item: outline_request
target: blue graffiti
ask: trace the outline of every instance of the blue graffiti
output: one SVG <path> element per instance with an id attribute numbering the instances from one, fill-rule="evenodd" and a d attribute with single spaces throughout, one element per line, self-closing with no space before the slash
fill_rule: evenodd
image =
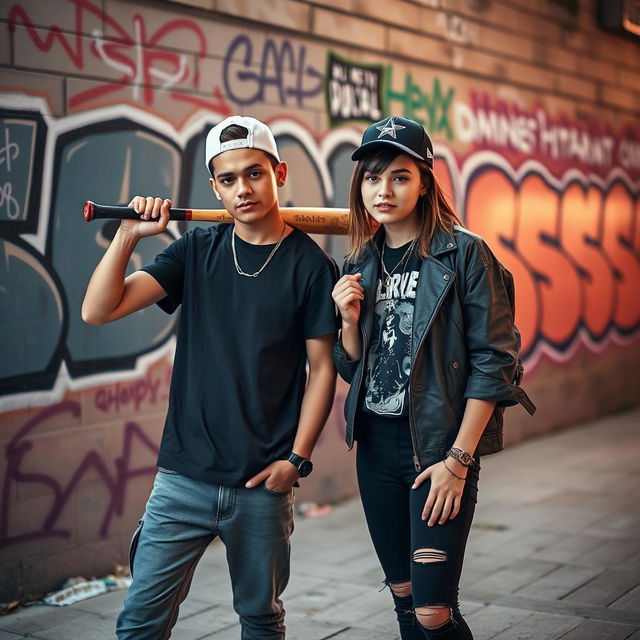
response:
<path id="1" fill-rule="evenodd" d="M 232 41 L 225 56 L 223 71 L 224 90 L 231 100 L 240 105 L 246 106 L 269 101 L 268 90 L 273 87 L 280 105 L 289 105 L 293 102 L 295 107 L 303 107 L 306 99 L 317 96 L 323 89 L 323 74 L 306 61 L 307 49 L 302 45 L 292 45 L 287 39 L 277 43 L 272 39 L 267 39 L 260 52 L 254 53 L 254 46 L 249 36 L 241 34 Z M 241 63 L 235 62 L 236 57 L 240 59 Z"/>
<path id="2" fill-rule="evenodd" d="M 152 307 L 127 317 L 118 323 L 101 326 L 89 326 L 82 322 L 80 311 L 86 285 L 94 268 L 104 253 L 110 239 L 110 230 L 116 228 L 107 222 L 83 224 L 77 215 L 86 200 L 126 204 L 134 194 L 155 194 L 171 198 L 176 194 L 181 152 L 170 143 L 153 132 L 137 129 L 114 129 L 106 124 L 80 130 L 58 140 L 55 196 L 52 208 L 50 238 L 50 264 L 64 283 L 69 315 L 66 342 L 73 371 L 84 362 L 135 355 L 156 347 L 168 338 L 175 320 Z M 165 234 L 147 239 L 139 244 L 129 263 L 129 273 L 151 261 L 173 238 Z"/>

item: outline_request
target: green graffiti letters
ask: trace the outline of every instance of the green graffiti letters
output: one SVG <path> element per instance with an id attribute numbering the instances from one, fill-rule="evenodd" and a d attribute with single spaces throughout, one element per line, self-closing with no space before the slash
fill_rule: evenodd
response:
<path id="1" fill-rule="evenodd" d="M 432 134 L 444 132 L 448 140 L 453 140 L 453 133 L 449 118 L 449 110 L 455 91 L 452 87 L 443 93 L 439 79 L 434 77 L 431 93 L 426 92 L 414 82 L 411 72 L 405 74 L 404 90 L 398 91 L 393 90 L 393 66 L 387 65 L 387 71 L 384 75 L 386 81 L 385 92 L 385 101 L 388 113 L 398 113 L 394 103 L 401 102 L 403 110 L 399 115 L 419 122 Z"/>

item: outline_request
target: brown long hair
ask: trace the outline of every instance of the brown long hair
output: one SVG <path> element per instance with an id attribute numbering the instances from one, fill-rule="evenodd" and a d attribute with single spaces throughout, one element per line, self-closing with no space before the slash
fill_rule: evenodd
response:
<path id="1" fill-rule="evenodd" d="M 349 204 L 350 210 L 348 236 L 348 249 L 347 260 L 352 262 L 360 258 L 366 245 L 372 237 L 374 221 L 365 208 L 361 193 L 361 185 L 366 172 L 378 173 L 383 172 L 402 151 L 391 149 L 380 149 L 357 162 L 351 181 Z M 454 211 L 448 196 L 426 162 L 408 156 L 415 162 L 419 170 L 427 193 L 417 199 L 416 212 L 418 220 L 418 235 L 417 248 L 419 255 L 423 258 L 427 257 L 430 244 L 435 231 L 439 229 L 451 233 L 454 225 L 462 225 Z"/>

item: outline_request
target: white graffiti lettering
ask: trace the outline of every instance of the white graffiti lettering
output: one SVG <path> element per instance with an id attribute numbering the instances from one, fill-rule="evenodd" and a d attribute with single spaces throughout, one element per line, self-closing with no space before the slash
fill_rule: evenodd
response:
<path id="1" fill-rule="evenodd" d="M 458 101 L 454 107 L 454 120 L 457 136 L 464 142 L 471 142 L 481 145 L 486 144 L 511 148 L 522 153 L 530 154 L 535 150 L 537 124 L 534 118 L 519 114 L 510 114 L 489 110 L 480 110 L 473 111 L 469 105 Z"/>
<path id="2" fill-rule="evenodd" d="M 540 109 L 537 113 L 538 118 L 540 151 L 555 160 L 577 160 L 586 164 L 598 166 L 609 166 L 612 162 L 612 152 L 614 144 L 613 138 L 606 136 L 593 136 L 574 127 L 548 126 L 545 112 Z"/>
<path id="3" fill-rule="evenodd" d="M 355 86 L 348 84 L 342 84 L 332 80 L 330 83 L 330 91 L 331 113 L 338 114 L 344 119 L 368 117 L 375 120 L 380 118 L 381 114 L 376 104 L 378 97 L 377 87 L 374 89 L 364 86 Z"/>
<path id="4" fill-rule="evenodd" d="M 162 89 L 168 89 L 177 85 L 188 76 L 189 70 L 185 54 L 178 54 L 176 58 L 177 62 L 175 73 L 168 73 L 150 64 L 145 58 L 144 46 L 142 30 L 144 26 L 139 16 L 135 16 L 133 21 L 134 25 L 134 38 L 135 62 L 125 58 L 125 63 L 120 62 L 123 56 L 119 55 L 117 60 L 110 52 L 113 47 L 113 43 L 104 40 L 99 32 L 94 31 L 93 35 L 97 54 L 104 64 L 124 74 L 131 83 L 133 99 L 139 100 L 142 86 L 145 80 L 145 71 L 151 76 L 163 82 Z"/>
<path id="5" fill-rule="evenodd" d="M 12 184 L 8 182 L 3 185 L 0 185 L 0 209 L 6 206 L 6 214 L 9 220 L 16 220 L 20 218 L 21 212 L 19 204 L 16 198 L 12 194 Z"/>
<path id="6" fill-rule="evenodd" d="M 579 162 L 589 166 L 606 167 L 613 165 L 613 154 L 616 143 L 615 137 L 607 135 L 597 135 L 574 126 L 549 122 L 545 110 L 539 109 L 532 114 L 509 110 L 505 108 L 477 108 L 458 101 L 454 106 L 454 121 L 456 136 L 461 142 L 474 144 L 480 147 L 492 146 L 506 148 L 525 154 L 540 153 L 552 160 L 564 162 Z M 623 140 L 620 144 L 620 154 L 622 163 L 625 168 L 638 168 L 640 164 L 640 145 L 628 140 Z"/>
<path id="7" fill-rule="evenodd" d="M 626 169 L 640 169 L 640 141 L 623 140 L 620 144 L 619 148 L 620 164 Z"/>
<path id="8" fill-rule="evenodd" d="M 0 165 L 6 165 L 6 170 L 9 174 L 12 170 L 11 165 L 11 161 L 16 159 L 20 153 L 19 144 L 10 141 L 10 135 L 9 128 L 5 128 L 4 133 L 5 143 L 3 147 L 0 147 Z"/>

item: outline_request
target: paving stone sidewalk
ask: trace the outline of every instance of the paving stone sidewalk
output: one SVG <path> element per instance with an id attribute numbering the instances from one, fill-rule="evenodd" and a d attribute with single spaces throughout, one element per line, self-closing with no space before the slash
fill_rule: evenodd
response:
<path id="1" fill-rule="evenodd" d="M 479 503 L 462 580 L 462 608 L 477 640 L 640 640 L 640 408 L 517 445 L 482 461 Z M 374 556 L 363 521 L 358 499 L 337 506 L 329 516 L 315 520 L 297 519 L 293 542 L 292 577 L 284 597 L 287 614 L 287 640 L 393 640 L 398 638 L 388 590 L 380 591 L 382 576 Z M 114 638 L 113 628 L 124 594 L 121 590 L 62 608 L 34 606 L 0 618 L 0 640 L 35 638 L 46 640 L 101 640 Z M 233 611 L 222 546 L 214 543 L 204 555 L 172 636 L 178 640 L 239 640 L 238 619 Z"/>

